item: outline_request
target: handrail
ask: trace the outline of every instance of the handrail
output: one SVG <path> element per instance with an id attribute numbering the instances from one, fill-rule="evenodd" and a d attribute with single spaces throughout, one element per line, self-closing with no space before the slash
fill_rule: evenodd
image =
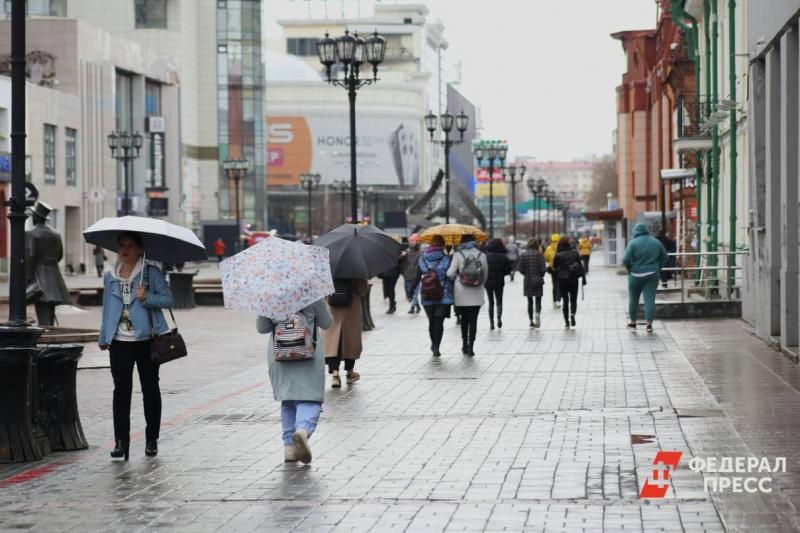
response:
<path id="1" fill-rule="evenodd" d="M 735 271 L 742 271 L 743 267 L 735 264 L 735 257 L 749 255 L 750 250 L 735 250 L 737 251 L 711 252 L 672 252 L 667 255 L 672 258 L 698 258 L 696 266 L 685 265 L 683 260 L 676 267 L 665 267 L 660 270 L 667 272 L 679 272 L 680 279 L 681 303 L 685 303 L 687 293 L 685 284 L 687 272 L 699 272 L 698 280 L 703 280 L 702 272 L 715 272 L 704 279 L 710 283 L 705 286 L 707 299 L 710 291 L 720 292 L 720 282 L 724 278 L 716 274 L 720 271 L 727 272 L 728 276 L 723 276 L 727 279 L 726 292 L 727 300 L 732 301 L 735 292 L 742 288 L 737 282 Z M 723 255 L 726 259 L 725 265 L 715 264 L 711 266 L 703 266 L 703 259 L 706 255 L 710 258 L 716 258 Z M 694 281 L 696 286 L 702 281 Z"/>

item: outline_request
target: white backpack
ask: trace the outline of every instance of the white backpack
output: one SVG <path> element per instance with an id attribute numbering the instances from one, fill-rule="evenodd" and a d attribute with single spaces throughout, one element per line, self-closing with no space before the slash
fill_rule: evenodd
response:
<path id="1" fill-rule="evenodd" d="M 274 360 L 280 362 L 309 360 L 314 358 L 316 343 L 316 326 L 312 334 L 311 328 L 302 312 L 288 316 L 287 320 L 276 323 L 273 335 L 273 344 Z"/>

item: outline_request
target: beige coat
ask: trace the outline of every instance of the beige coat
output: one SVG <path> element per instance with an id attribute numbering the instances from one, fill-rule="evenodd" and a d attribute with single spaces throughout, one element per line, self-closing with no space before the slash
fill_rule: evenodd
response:
<path id="1" fill-rule="evenodd" d="M 330 307 L 333 322 L 330 328 L 322 332 L 323 348 L 326 357 L 336 357 L 338 353 L 339 342 L 341 336 L 342 349 L 341 354 L 343 359 L 358 359 L 362 351 L 362 299 L 367 293 L 368 285 L 366 280 L 352 280 L 353 288 L 353 298 L 349 307 Z"/>

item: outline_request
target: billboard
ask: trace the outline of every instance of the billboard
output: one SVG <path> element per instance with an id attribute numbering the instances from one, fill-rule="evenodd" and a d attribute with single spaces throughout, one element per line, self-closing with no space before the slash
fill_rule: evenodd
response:
<path id="1" fill-rule="evenodd" d="M 466 189 L 470 190 L 473 182 L 474 159 L 472 141 L 476 136 L 475 124 L 476 120 L 476 108 L 468 99 L 451 84 L 448 84 L 447 93 L 447 107 L 453 115 L 463 111 L 469 118 L 468 127 L 464 134 L 464 142 L 453 146 L 450 152 L 451 179 L 459 179 Z"/>
<path id="2" fill-rule="evenodd" d="M 268 135 L 267 148 L 267 172 L 269 185 L 299 185 L 299 175 L 304 172 L 321 173 L 323 183 L 330 183 L 336 180 L 350 179 L 350 139 L 348 118 L 337 115 L 319 114 L 311 116 L 270 116 L 266 118 Z M 365 184 L 390 186 L 411 187 L 419 185 L 421 166 L 421 124 L 419 120 L 387 115 L 365 114 L 357 117 L 357 147 L 358 181 Z"/>

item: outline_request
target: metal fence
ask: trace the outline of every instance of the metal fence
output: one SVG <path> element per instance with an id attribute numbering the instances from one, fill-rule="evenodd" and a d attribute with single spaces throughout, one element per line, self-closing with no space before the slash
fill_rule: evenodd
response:
<path id="1" fill-rule="evenodd" d="M 742 284 L 742 267 L 737 264 L 736 257 L 749 255 L 749 251 L 737 251 L 735 252 L 690 252 L 670 253 L 669 256 L 675 259 L 676 266 L 663 268 L 662 271 L 677 274 L 682 303 L 694 296 L 708 301 L 712 300 L 737 301 L 741 300 Z"/>

